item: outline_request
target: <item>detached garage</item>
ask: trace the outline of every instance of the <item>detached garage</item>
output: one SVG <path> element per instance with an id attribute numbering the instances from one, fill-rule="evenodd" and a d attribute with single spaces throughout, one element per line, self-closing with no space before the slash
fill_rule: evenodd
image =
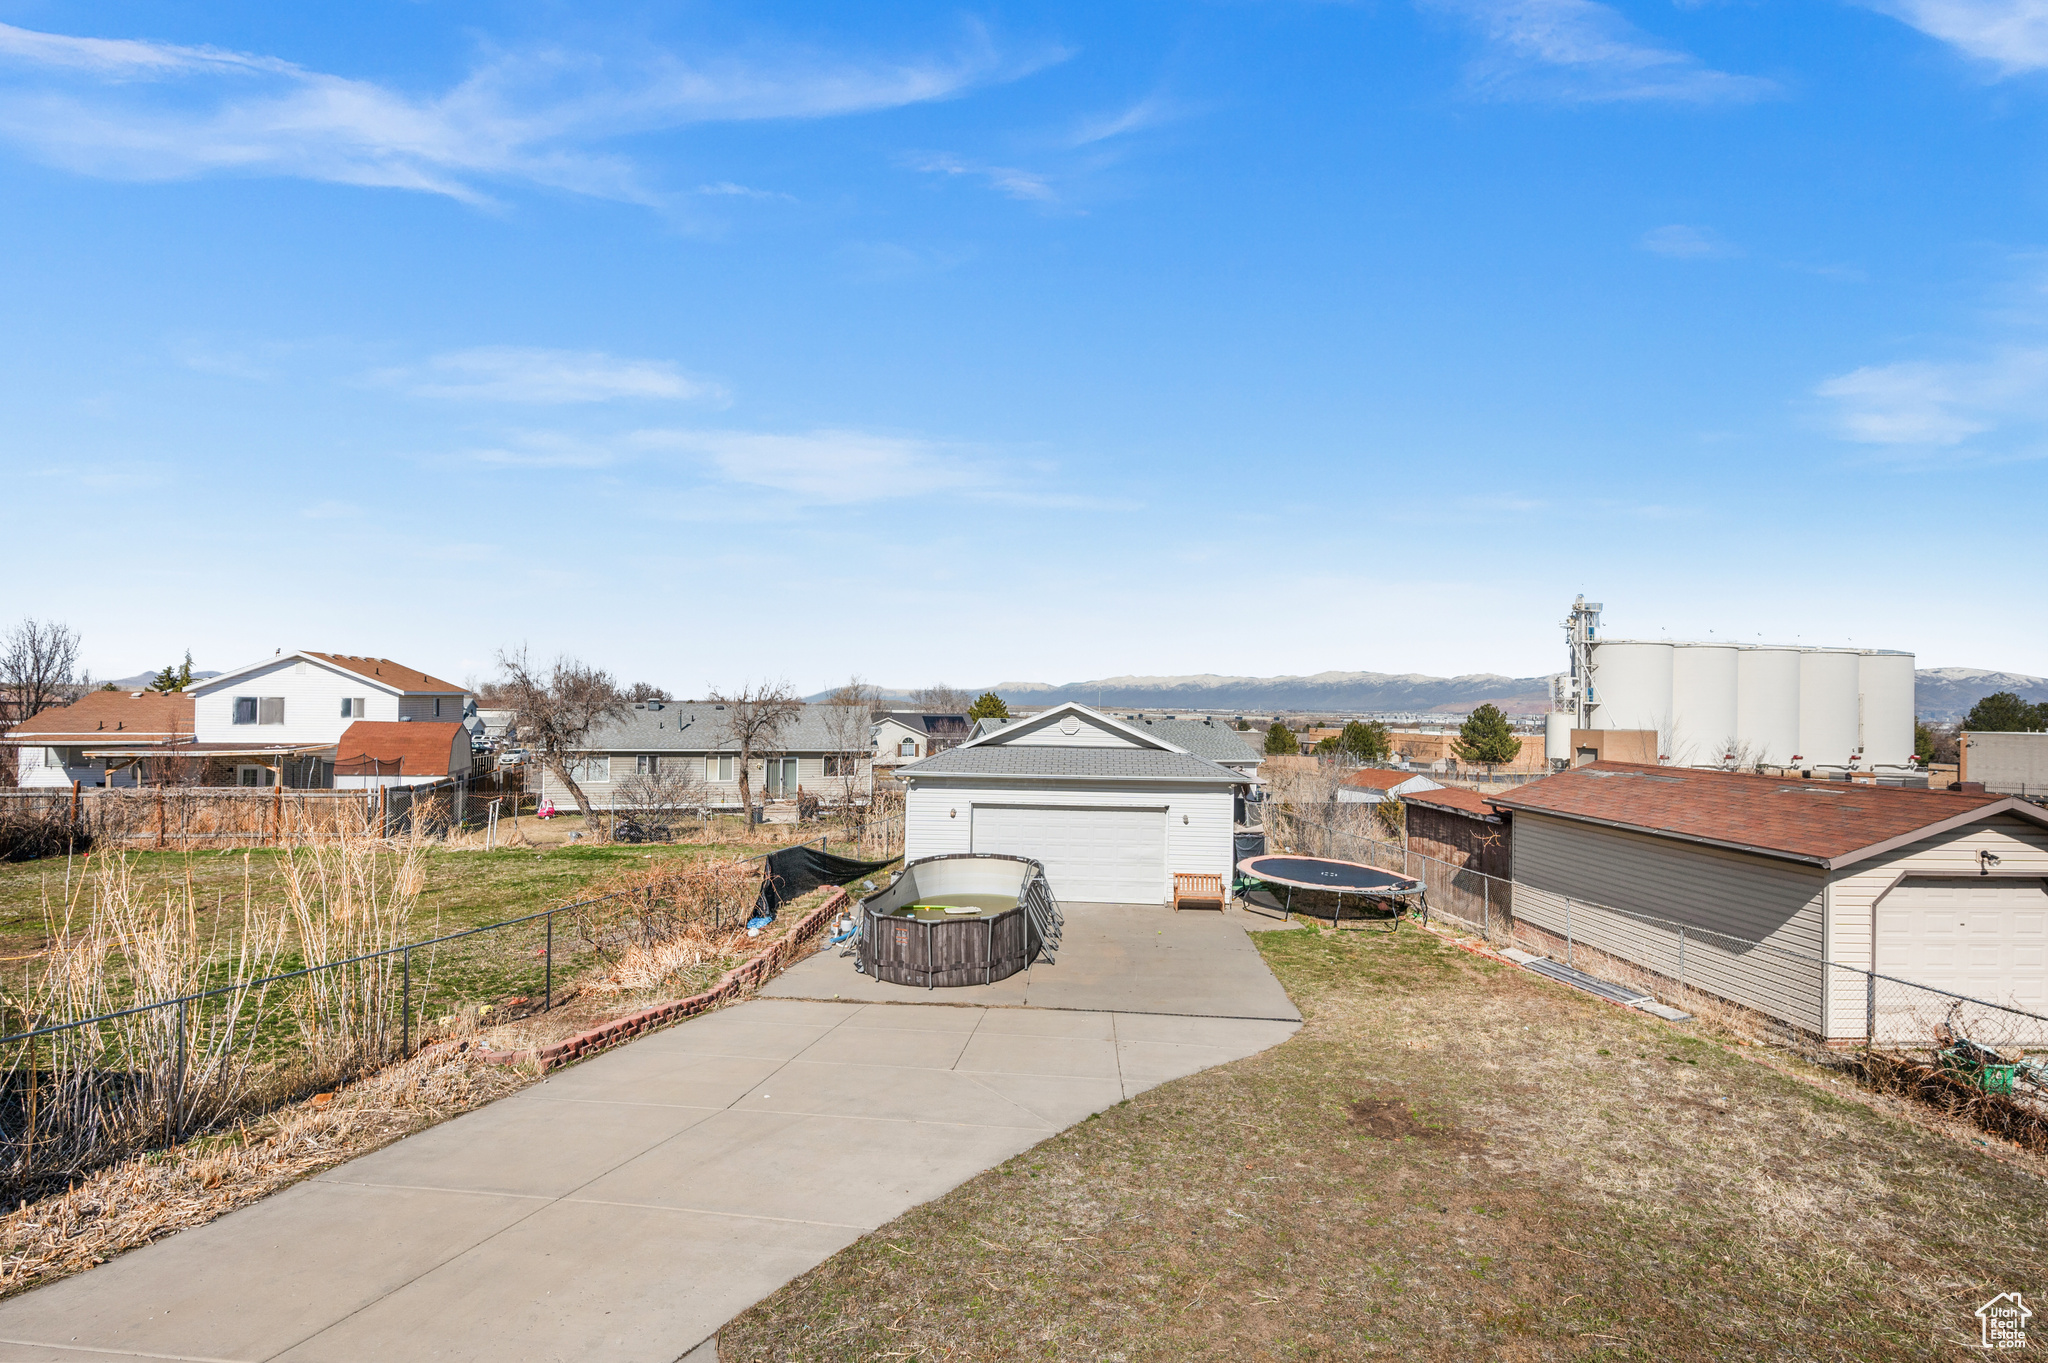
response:
<path id="1" fill-rule="evenodd" d="M 1178 746 L 1149 726 L 1117 720 L 1076 703 L 990 731 L 951 750 L 897 769 L 906 789 L 906 859 L 966 852 L 1021 854 L 1043 863 L 1053 894 L 1062 901 L 1155 904 L 1169 901 L 1174 874 L 1201 873 L 1230 876 L 1233 866 L 1233 800 L 1250 778 Z"/>
<path id="2" fill-rule="evenodd" d="M 1618 763 L 1595 763 L 1489 797 L 1489 804 L 1513 814 L 1512 864 L 1518 921 L 1668 976 L 1673 972 L 1673 931 L 1687 928 L 1683 960 L 1689 984 L 1831 1040 L 1924 1044 L 1933 998 L 1871 982 L 1869 973 L 2048 1016 L 2048 810 L 2011 798 Z"/>

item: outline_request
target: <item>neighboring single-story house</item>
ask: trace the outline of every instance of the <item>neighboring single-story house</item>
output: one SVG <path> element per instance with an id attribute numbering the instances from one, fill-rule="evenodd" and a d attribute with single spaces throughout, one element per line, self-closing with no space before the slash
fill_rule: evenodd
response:
<path id="1" fill-rule="evenodd" d="M 891 711 L 874 721 L 871 733 L 871 743 L 876 769 L 886 777 L 897 767 L 959 745 L 971 736 L 972 728 L 965 715 Z"/>
<path id="2" fill-rule="evenodd" d="M 1675 929 L 1602 911 L 1602 906 L 1685 926 L 1686 983 L 1829 1040 L 1877 1039 L 1927 1045 L 1930 998 L 1898 986 L 1869 987 L 1867 971 L 1986 1001 L 2048 1015 L 2048 811 L 2012 797 L 1770 777 L 1712 770 L 1604 762 L 1574 769 L 1487 798 L 1512 816 L 1516 916 L 1521 925 L 1590 946 L 1664 975 L 1674 974 Z"/>
<path id="3" fill-rule="evenodd" d="M 573 771 L 578 785 L 595 808 L 634 808 L 642 802 L 635 778 L 671 776 L 685 779 L 695 789 L 670 791 L 685 804 L 738 809 L 740 798 L 737 746 L 729 730 L 725 704 L 705 701 L 637 701 L 617 719 L 594 730 Z M 754 756 L 749 788 L 755 801 L 793 801 L 801 791 L 817 795 L 826 805 L 871 798 L 873 777 L 866 711 L 851 715 L 846 707 L 810 705 L 802 707 L 776 738 L 773 753 Z M 575 803 L 568 789 L 545 764 L 538 764 L 541 796 L 566 809 Z"/>
<path id="4" fill-rule="evenodd" d="M 1442 789 L 1441 784 L 1419 774 L 1397 770 L 1367 768 L 1353 772 L 1346 776 L 1335 793 L 1338 803 L 1361 803 L 1376 804 L 1389 799 L 1403 799 L 1413 794 Z"/>
<path id="5" fill-rule="evenodd" d="M 369 789 L 430 784 L 470 775 L 472 748 L 468 728 L 460 721 L 361 721 L 354 723 L 340 736 L 332 766 L 332 783 L 336 789 Z"/>
<path id="6" fill-rule="evenodd" d="M 137 785 L 140 757 L 108 758 L 97 753 L 111 746 L 163 755 L 177 744 L 191 744 L 194 731 L 194 701 L 186 694 L 98 690 L 87 693 L 71 704 L 47 709 L 0 734 L 0 743 L 16 748 L 18 763 L 17 784 L 22 787 L 69 787 L 74 781 L 86 787 Z"/>
<path id="7" fill-rule="evenodd" d="M 1066 901 L 1159 904 L 1169 901 L 1176 873 L 1232 874 L 1233 864 L 1233 805 L 1251 778 L 1167 739 L 1155 727 L 1116 718 L 1070 702 L 986 732 L 959 746 L 897 770 L 906 792 L 906 860 L 951 853 L 994 852 L 1026 856 L 1043 863 L 1054 896 Z"/>
<path id="8" fill-rule="evenodd" d="M 1407 793 L 1402 798 L 1408 848 L 1416 854 L 1504 880 L 1512 877 L 1509 815 L 1494 807 L 1485 796 L 1471 789 L 1441 787 Z"/>
<path id="9" fill-rule="evenodd" d="M 1987 793 L 2048 797 L 2048 732 L 2001 732 L 1967 731 L 1960 734 L 1957 781 L 1979 783 Z"/>

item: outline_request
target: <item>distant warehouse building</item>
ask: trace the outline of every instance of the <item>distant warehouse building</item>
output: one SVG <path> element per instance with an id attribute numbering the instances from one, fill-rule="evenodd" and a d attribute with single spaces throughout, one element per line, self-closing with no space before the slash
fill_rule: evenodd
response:
<path id="1" fill-rule="evenodd" d="M 1986 792 L 2037 798 L 2048 797 L 2048 732 L 1967 732 L 1960 734 L 1958 781 L 1981 783 Z"/>
<path id="2" fill-rule="evenodd" d="M 1832 1042 L 1864 1039 L 1926 1044 L 1930 998 L 1900 988 L 1870 989 L 1868 971 L 1985 1001 L 2048 1015 L 2048 810 L 2005 796 L 1792 780 L 1707 770 L 1602 762 L 1555 775 L 1488 798 L 1492 807 L 1511 813 L 1514 908 L 1519 925 L 1582 950 L 1588 947 L 1702 990 Z"/>

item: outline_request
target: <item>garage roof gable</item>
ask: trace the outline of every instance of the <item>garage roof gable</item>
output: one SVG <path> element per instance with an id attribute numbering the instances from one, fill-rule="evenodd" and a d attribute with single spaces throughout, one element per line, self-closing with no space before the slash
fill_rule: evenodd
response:
<path id="1" fill-rule="evenodd" d="M 1118 719 L 1076 702 L 1068 702 L 1053 707 L 1040 714 L 984 732 L 962 744 L 955 751 L 978 747 L 1027 746 L 1026 739 L 1045 744 L 1045 732 L 1072 720 L 1125 739 L 1129 748 L 1183 754 L 1189 751 L 1142 726 Z"/>

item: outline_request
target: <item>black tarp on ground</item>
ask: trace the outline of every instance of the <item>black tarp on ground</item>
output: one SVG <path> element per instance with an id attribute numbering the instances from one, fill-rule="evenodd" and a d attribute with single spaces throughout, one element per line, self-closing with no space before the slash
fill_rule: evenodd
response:
<path id="1" fill-rule="evenodd" d="M 838 884 L 863 876 L 870 876 L 895 863 L 898 858 L 869 862 L 843 857 L 812 846 L 799 846 L 771 854 L 765 860 L 763 885 L 753 917 L 773 919 L 781 906 L 823 885 Z"/>

